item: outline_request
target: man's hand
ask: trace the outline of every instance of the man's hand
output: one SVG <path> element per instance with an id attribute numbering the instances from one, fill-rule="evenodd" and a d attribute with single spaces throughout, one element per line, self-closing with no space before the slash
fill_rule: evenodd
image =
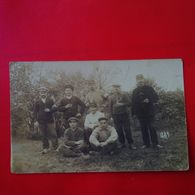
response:
<path id="1" fill-rule="evenodd" d="M 98 142 L 98 144 L 97 142 L 95 146 L 98 147 L 102 145 Z"/>
<path id="2" fill-rule="evenodd" d="M 76 141 L 75 144 L 79 145 L 83 144 L 83 140 L 78 140 L 80 141 Z"/>
<path id="3" fill-rule="evenodd" d="M 64 107 L 67 108 L 73 107 L 72 106 L 72 104 L 68 104 Z"/>
<path id="4" fill-rule="evenodd" d="M 90 103 L 88 101 L 86 104 L 85 102 L 86 107 L 89 107 Z"/>
<path id="5" fill-rule="evenodd" d="M 145 103 L 149 103 L 149 99 L 147 98 L 146 98 L 142 101 Z"/>
<path id="6" fill-rule="evenodd" d="M 52 108 L 57 108 L 57 105 L 55 104 L 53 104 Z"/>
<path id="7" fill-rule="evenodd" d="M 101 141 L 100 146 L 103 147 L 108 144 L 106 142 L 102 142 Z"/>
<path id="8" fill-rule="evenodd" d="M 82 114 L 78 113 L 77 112 L 76 117 L 81 117 L 81 115 Z"/>
<path id="9" fill-rule="evenodd" d="M 34 124 L 34 127 L 37 128 L 38 128 L 39 124 L 37 120 Z"/>
<path id="10" fill-rule="evenodd" d="M 116 105 L 119 106 L 123 106 L 125 104 L 121 102 L 117 102 Z"/>
<path id="11" fill-rule="evenodd" d="M 44 111 L 45 112 L 50 112 L 50 109 L 49 108 L 45 108 Z"/>

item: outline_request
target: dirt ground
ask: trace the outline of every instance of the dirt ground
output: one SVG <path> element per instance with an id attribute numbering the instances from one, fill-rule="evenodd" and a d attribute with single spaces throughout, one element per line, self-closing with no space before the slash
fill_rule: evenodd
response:
<path id="1" fill-rule="evenodd" d="M 81 157 L 71 158 L 63 158 L 58 155 L 55 151 L 49 151 L 49 153 L 43 155 L 40 153 L 41 149 L 41 141 L 39 140 L 16 139 L 12 139 L 12 167 L 11 169 L 13 173 L 46 173 L 69 172 L 106 172 L 129 171 L 148 171 L 153 170 L 157 171 L 164 170 L 183 170 L 188 169 L 187 148 L 186 142 L 185 131 L 183 130 L 175 130 L 170 133 L 169 139 L 160 139 L 160 143 L 165 147 L 162 149 L 156 149 L 152 148 L 142 149 L 140 148 L 142 144 L 141 135 L 139 131 L 133 133 L 134 140 L 138 150 L 131 150 L 127 147 L 123 149 L 118 153 L 111 156 L 110 155 L 104 156 L 100 155 L 92 156 Z"/>

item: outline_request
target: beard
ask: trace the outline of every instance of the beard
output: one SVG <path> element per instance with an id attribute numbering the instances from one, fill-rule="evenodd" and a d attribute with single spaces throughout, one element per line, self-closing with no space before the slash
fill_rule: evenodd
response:
<path id="1" fill-rule="evenodd" d="M 46 98 L 46 95 L 41 95 L 41 98 L 44 98 L 42 99 Z"/>

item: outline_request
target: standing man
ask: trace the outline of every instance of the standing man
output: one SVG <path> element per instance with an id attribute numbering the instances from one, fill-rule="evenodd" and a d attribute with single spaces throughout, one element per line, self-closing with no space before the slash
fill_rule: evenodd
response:
<path id="1" fill-rule="evenodd" d="M 65 88 L 65 97 L 62 99 L 58 108 L 58 111 L 63 112 L 64 118 L 64 125 L 66 130 L 68 127 L 68 119 L 71 117 L 75 117 L 80 118 L 84 112 L 85 110 L 85 105 L 78 97 L 74 96 L 73 95 L 73 91 L 74 89 L 72 85 L 66 85 Z"/>
<path id="2" fill-rule="evenodd" d="M 135 149 L 137 148 L 133 145 L 133 141 L 130 126 L 130 120 L 128 107 L 130 106 L 130 102 L 129 98 L 127 94 L 122 93 L 120 86 L 121 85 L 113 85 L 112 95 L 110 99 L 110 108 L 111 116 L 113 119 L 115 127 L 119 137 L 119 141 L 120 143 L 118 147 L 121 148 L 125 147 L 125 135 L 129 145 L 130 150 L 131 149 Z"/>
<path id="3" fill-rule="evenodd" d="M 114 152 L 117 147 L 117 140 L 118 136 L 116 131 L 115 128 L 108 125 L 108 119 L 104 117 L 100 118 L 99 119 L 99 126 L 95 128 L 91 135 L 89 139 L 91 145 L 94 150 L 101 153 L 102 154 L 110 154 L 114 153 Z"/>
<path id="4" fill-rule="evenodd" d="M 90 105 L 90 104 L 94 103 L 96 104 L 98 109 L 100 112 L 104 112 L 106 104 L 107 98 L 108 100 L 108 95 L 104 93 L 104 91 L 97 88 L 96 84 L 94 80 L 90 80 L 88 83 L 89 89 L 89 91 L 86 96 L 85 100 L 85 104 L 88 108 Z"/>
<path id="5" fill-rule="evenodd" d="M 58 141 L 56 132 L 54 124 L 53 113 L 54 112 L 58 109 L 57 108 L 52 99 L 48 97 L 48 89 L 44 87 L 40 87 L 42 88 L 39 88 L 39 99 L 35 102 L 34 109 L 34 117 L 35 124 L 34 122 L 35 127 L 38 127 L 38 125 L 42 135 L 43 150 L 42 153 L 44 154 L 48 152 L 49 146 L 49 139 L 51 139 L 53 149 L 56 149 L 58 146 Z"/>
<path id="6" fill-rule="evenodd" d="M 143 142 L 143 144 L 142 149 L 150 147 L 150 138 L 152 143 L 153 147 L 162 148 L 162 146 L 158 144 L 158 140 L 156 131 L 153 124 L 154 122 L 155 111 L 154 110 L 154 105 L 158 100 L 158 96 L 153 88 L 153 87 L 145 85 L 145 80 L 143 75 L 141 74 L 140 74 L 136 76 L 137 88 L 133 90 L 132 99 L 132 116 L 136 115 L 140 123 L 141 127 Z"/>

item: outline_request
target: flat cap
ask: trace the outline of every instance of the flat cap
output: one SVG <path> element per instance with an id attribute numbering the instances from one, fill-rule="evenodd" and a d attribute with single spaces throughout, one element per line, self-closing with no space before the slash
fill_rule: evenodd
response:
<path id="1" fill-rule="evenodd" d="M 38 90 L 41 91 L 48 91 L 48 88 L 47 88 L 43 86 L 41 88 L 40 86 Z"/>
<path id="2" fill-rule="evenodd" d="M 71 117 L 67 120 L 69 121 L 67 122 L 74 121 L 78 122 L 79 120 L 79 119 L 75 117 Z"/>
<path id="3" fill-rule="evenodd" d="M 108 118 L 104 117 L 100 117 L 98 120 L 99 122 L 103 120 L 109 121 L 108 120 Z"/>

